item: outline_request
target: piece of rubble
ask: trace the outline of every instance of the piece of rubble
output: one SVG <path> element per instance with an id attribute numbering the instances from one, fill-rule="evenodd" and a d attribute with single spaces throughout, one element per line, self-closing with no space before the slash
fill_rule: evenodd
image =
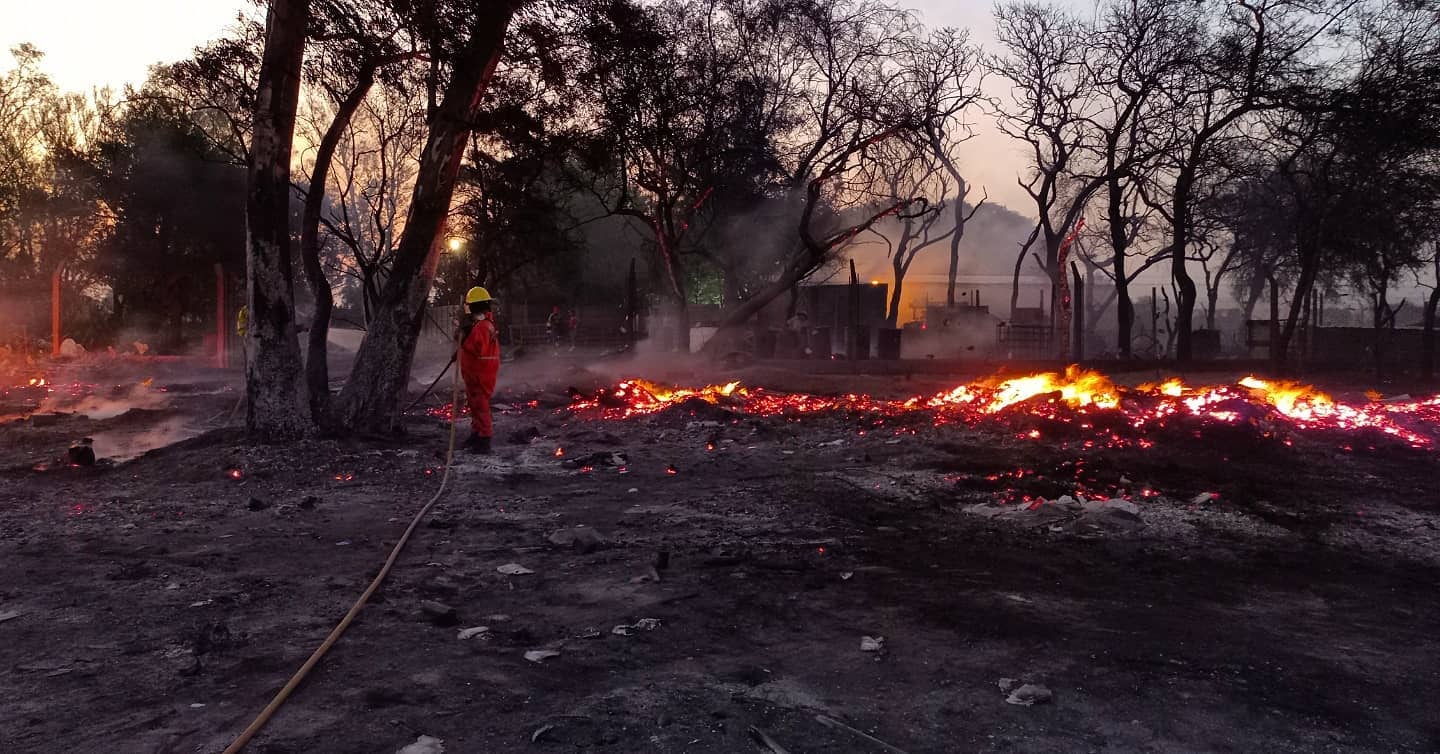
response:
<path id="1" fill-rule="evenodd" d="M 1051 702 L 1054 694 L 1047 687 L 1036 684 L 1026 683 L 1010 691 L 1005 700 L 1008 704 L 1023 706 L 1032 706 L 1036 704 L 1042 704 Z"/>
<path id="2" fill-rule="evenodd" d="M 624 467 L 628 465 L 628 456 L 622 452 L 602 451 L 583 456 L 567 458 L 561 462 L 563 467 L 573 469 L 579 469 L 599 467 Z"/>
<path id="3" fill-rule="evenodd" d="M 555 530 L 546 539 L 556 546 L 573 548 L 587 554 L 592 552 L 604 542 L 603 536 L 593 528 L 581 526 Z"/>
<path id="4" fill-rule="evenodd" d="M 540 738 L 548 732 L 556 727 L 554 724 L 546 724 L 536 729 L 532 734 L 530 739 L 532 743 L 538 742 Z"/>
<path id="5" fill-rule="evenodd" d="M 1001 692 L 1007 694 L 1019 687 L 1023 683 L 1019 680 L 1014 678 L 1005 677 L 1000 679 L 997 684 Z"/>
<path id="6" fill-rule="evenodd" d="M 560 652 L 553 650 L 531 650 L 524 653 L 524 658 L 528 661 L 536 663 L 543 663 L 544 660 L 560 656 Z"/>
<path id="7" fill-rule="evenodd" d="M 643 618 L 632 624 L 618 625 L 613 628 L 611 633 L 616 635 L 625 636 L 631 635 L 638 631 L 652 631 L 658 628 L 661 623 L 659 619 L 651 618 Z"/>
<path id="8" fill-rule="evenodd" d="M 478 626 L 460 630 L 457 635 L 458 640 L 464 641 L 489 632 L 489 626 Z"/>
<path id="9" fill-rule="evenodd" d="M 258 511 L 266 509 L 270 506 L 269 502 L 256 497 L 251 497 L 247 506 L 249 511 Z"/>
<path id="10" fill-rule="evenodd" d="M 527 568 L 517 563 L 509 563 L 499 566 L 496 570 L 500 573 L 506 575 L 526 575 L 536 573 L 531 569 Z"/>
<path id="11" fill-rule="evenodd" d="M 444 754 L 445 750 L 442 739 L 437 738 L 426 735 L 420 735 L 416 741 L 398 750 L 396 754 Z"/>
<path id="12" fill-rule="evenodd" d="M 458 617 L 455 608 L 437 601 L 429 600 L 422 602 L 420 606 L 422 614 L 434 625 L 444 627 L 455 626 L 458 622 Z"/>
<path id="13" fill-rule="evenodd" d="M 1215 500 L 1219 497 L 1216 493 L 1210 492 L 1202 492 L 1195 497 L 1190 503 L 1197 505 L 1211 502 Z"/>
<path id="14" fill-rule="evenodd" d="M 883 650 L 885 641 L 884 637 L 879 637 L 863 636 L 860 645 L 861 652 L 878 652 Z"/>
<path id="15" fill-rule="evenodd" d="M 0 613 L 0 623 L 4 623 L 22 616 L 22 612 L 18 610 L 5 611 L 7 612 Z"/>
<path id="16" fill-rule="evenodd" d="M 67 452 L 69 462 L 74 465 L 85 466 L 93 466 L 96 462 L 96 455 L 93 446 L 93 439 L 87 437 L 80 440 L 70 446 Z"/>
<path id="17" fill-rule="evenodd" d="M 84 356 L 87 350 L 71 338 L 65 338 L 62 342 L 59 351 L 59 356 L 66 359 L 77 358 Z"/>

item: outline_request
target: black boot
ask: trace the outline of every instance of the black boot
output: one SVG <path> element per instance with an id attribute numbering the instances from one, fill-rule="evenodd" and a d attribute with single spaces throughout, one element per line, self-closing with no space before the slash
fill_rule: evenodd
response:
<path id="1" fill-rule="evenodd" d="M 475 436 L 471 438 L 471 442 L 467 442 L 467 447 L 472 454 L 487 455 L 492 454 L 492 438 Z"/>

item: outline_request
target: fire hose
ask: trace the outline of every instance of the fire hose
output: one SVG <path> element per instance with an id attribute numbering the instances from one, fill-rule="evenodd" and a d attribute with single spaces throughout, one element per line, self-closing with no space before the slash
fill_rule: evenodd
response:
<path id="1" fill-rule="evenodd" d="M 224 750 L 224 754 L 235 754 L 245 749 L 249 742 L 284 704 L 293 692 L 344 633 L 386 578 L 417 527 L 442 495 L 447 487 L 454 456 L 457 412 L 452 411 L 444 467 L 438 489 L 416 514 L 392 549 L 379 572 L 353 605 L 320 645 L 243 732 Z M 452 376 L 452 407 L 458 404 L 459 392 L 459 369 Z M 457 356 L 461 343 L 457 336 L 456 347 Z"/>

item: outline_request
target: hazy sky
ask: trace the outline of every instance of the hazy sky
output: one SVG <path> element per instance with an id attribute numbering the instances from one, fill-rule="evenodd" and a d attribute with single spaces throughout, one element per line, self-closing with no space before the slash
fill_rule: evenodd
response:
<path id="1" fill-rule="evenodd" d="M 181 59 L 194 47 L 220 34 L 248 4 L 246 0 L 0 0 L 0 49 L 6 50 L 21 42 L 31 42 L 46 54 L 44 69 L 63 89 L 84 91 L 93 86 L 114 86 L 142 82 L 149 65 Z M 960 155 L 976 182 L 984 186 L 992 199 L 1028 215 L 1027 198 L 1015 185 L 1016 172 L 1023 164 L 1023 154 L 1014 142 L 995 131 L 991 117 L 981 115 L 980 134 Z M 990 0 L 902 0 L 902 4 L 917 8 L 928 26 L 955 26 L 970 28 L 977 42 L 988 43 L 991 36 Z M 0 58 L 0 68 L 9 67 L 8 55 Z M 1069 0 L 1079 6 L 1085 0 Z"/>

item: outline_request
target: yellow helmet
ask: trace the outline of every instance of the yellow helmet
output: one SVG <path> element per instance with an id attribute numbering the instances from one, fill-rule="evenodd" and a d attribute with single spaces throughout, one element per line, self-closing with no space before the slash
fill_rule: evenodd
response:
<path id="1" fill-rule="evenodd" d="M 487 302 L 494 300 L 488 290 L 482 287 L 477 286 L 469 289 L 465 296 L 465 301 L 466 305 Z"/>

